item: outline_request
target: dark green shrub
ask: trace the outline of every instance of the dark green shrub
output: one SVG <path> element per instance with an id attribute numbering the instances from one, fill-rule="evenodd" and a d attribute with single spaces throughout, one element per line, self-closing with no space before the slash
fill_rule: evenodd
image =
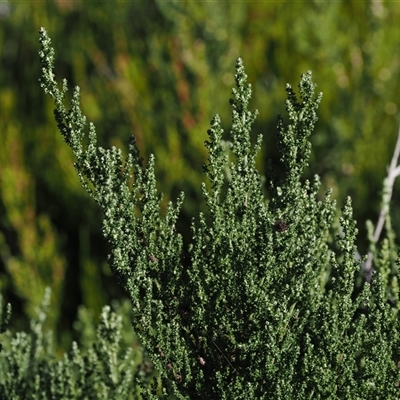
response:
<path id="1" fill-rule="evenodd" d="M 336 208 L 328 193 L 320 197 L 320 178 L 303 182 L 301 178 L 310 156 L 311 146 L 308 140 L 317 119 L 316 112 L 322 95 L 315 96 L 311 72 L 302 76 L 299 86 L 300 101 L 288 84 L 286 105 L 289 121 L 288 125 L 279 117 L 277 133 L 280 157 L 287 176 L 281 181 L 276 179 L 271 165 L 267 179 L 269 197 L 267 201 L 262 189 L 262 178 L 255 168 L 255 157 L 261 145 L 261 135 L 252 146 L 250 132 L 257 113 L 247 110 L 252 88 L 247 84 L 242 59 L 237 60 L 232 106 L 232 128 L 229 141 L 223 141 L 223 131 L 217 114 L 212 120 L 207 143 L 209 157 L 204 169 L 209 182 L 202 187 L 209 213 L 192 222 L 192 240 L 187 250 L 175 226 L 183 200 L 183 193 L 174 206 L 171 202 L 164 216 L 160 212 L 161 197 L 156 189 L 154 157 L 150 157 L 147 167 L 143 168 L 134 138 L 130 140 L 129 153 L 124 162 L 121 150 L 97 148 L 95 128 L 89 123 L 89 133 L 85 136 L 86 118 L 81 114 L 79 88 L 74 89 L 69 111 L 63 104 L 68 82 L 59 89 L 53 73 L 54 53 L 45 30 L 40 30 L 42 71 L 41 86 L 56 102 L 55 115 L 59 129 L 76 157 L 76 169 L 83 186 L 104 212 L 103 232 L 110 246 L 109 262 L 115 276 L 131 298 L 134 329 L 160 374 L 164 395 L 174 395 L 180 399 L 390 399 L 398 397 L 400 380 L 399 357 L 398 295 L 392 299 L 393 307 L 388 304 L 386 288 L 380 273 L 374 275 L 371 283 L 364 283 L 360 292 L 356 290 L 355 282 L 364 258 L 356 260 L 355 238 L 357 233 L 349 197 L 345 203 L 338 224 L 335 219 Z M 379 269 L 389 268 L 390 259 L 387 245 L 379 254 Z M 150 399 L 157 398 L 155 381 L 154 391 L 143 386 L 142 397 Z"/>
<path id="2" fill-rule="evenodd" d="M 74 341 L 71 351 L 60 358 L 55 355 L 52 332 L 45 329 L 51 291 L 47 289 L 41 308 L 37 310 L 37 317 L 31 320 L 29 333 L 20 332 L 13 335 L 5 329 L 11 313 L 10 305 L 4 315 L 2 300 L 0 296 L 0 398 L 5 400 L 32 399 L 44 400 L 49 399 L 140 399 L 137 381 L 141 381 L 144 387 L 151 376 L 151 370 L 145 370 L 147 362 L 140 349 L 132 349 L 134 340 L 129 318 L 130 312 L 129 302 L 114 304 L 115 312 L 108 306 L 103 308 L 97 330 L 87 309 L 81 307 L 76 327 L 80 334 L 80 346 Z"/>

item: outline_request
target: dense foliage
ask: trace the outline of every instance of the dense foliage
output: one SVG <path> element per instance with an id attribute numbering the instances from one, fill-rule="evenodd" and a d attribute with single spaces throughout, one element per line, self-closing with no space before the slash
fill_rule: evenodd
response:
<path id="1" fill-rule="evenodd" d="M 321 192 L 333 187 L 332 197 L 340 204 L 347 195 L 352 196 L 354 217 L 358 222 L 357 246 L 361 253 L 368 252 L 364 219 L 377 220 L 381 184 L 393 146 L 399 113 L 398 101 L 400 64 L 397 50 L 400 34 L 398 23 L 400 8 L 392 2 L 344 0 L 332 2 L 206 2 L 150 0 L 143 2 L 95 2 L 54 0 L 49 2 L 1 2 L 0 67 L 0 128 L 2 140 L 0 153 L 0 290 L 13 306 L 13 330 L 27 329 L 43 297 L 46 285 L 52 288 L 47 324 L 54 332 L 54 344 L 58 352 L 71 347 L 71 326 L 76 317 L 78 306 L 83 304 L 99 315 L 103 306 L 124 295 L 108 267 L 98 207 L 86 194 L 74 173 L 72 153 L 55 130 L 51 99 L 45 97 L 36 81 L 41 69 L 37 59 L 37 29 L 45 24 L 58 48 L 56 66 L 59 75 L 67 78 L 70 85 L 79 84 L 86 97 L 81 110 L 95 124 L 99 146 L 127 149 L 127 137 L 133 132 L 144 161 L 153 153 L 156 157 L 157 187 L 163 192 L 162 209 L 183 190 L 186 196 L 176 226 L 184 241 L 190 238 L 190 221 L 200 210 L 207 214 L 199 187 L 203 178 L 201 167 L 207 156 L 204 140 L 211 115 L 218 109 L 223 128 L 228 131 L 230 109 L 225 100 L 233 84 L 232 61 L 241 55 L 246 61 L 246 71 L 253 86 L 252 105 L 262 111 L 253 125 L 254 132 L 274 132 L 277 113 L 284 113 L 285 82 L 296 82 L 301 73 L 310 69 L 324 91 L 324 99 L 318 110 L 318 123 L 310 140 L 313 146 L 310 163 L 303 176 L 311 181 L 315 172 L 321 177 Z M 282 177 L 274 135 L 265 135 L 256 168 L 265 175 L 267 158 L 273 158 L 277 176 Z M 399 233 L 400 222 L 397 204 L 397 181 L 392 202 L 393 230 Z"/>
<path id="2" fill-rule="evenodd" d="M 250 131 L 258 112 L 247 110 L 251 94 L 241 58 L 237 60 L 232 106 L 232 127 L 229 139 L 224 141 L 220 118 L 216 115 L 212 120 L 206 145 L 209 151 L 208 162 L 204 169 L 209 182 L 202 187 L 208 211 L 192 222 L 192 239 L 187 250 L 175 225 L 184 198 L 181 194 L 175 206 L 170 202 L 165 214 L 160 212 L 160 196 L 156 188 L 153 155 L 144 169 L 133 136 L 130 141 L 128 156 L 123 160 L 121 151 L 114 147 L 109 150 L 97 146 L 94 124 L 89 123 L 89 133 L 85 134 L 86 119 L 81 113 L 79 88 L 74 88 L 70 108 L 66 109 L 63 103 L 67 90 L 67 81 L 59 89 L 54 76 L 54 53 L 45 29 L 41 29 L 42 88 L 56 101 L 55 115 L 59 129 L 76 157 L 75 167 L 82 184 L 104 212 L 103 232 L 110 247 L 109 261 L 114 274 L 132 300 L 134 329 L 160 374 L 165 395 L 172 394 L 181 399 L 219 398 L 224 399 L 309 399 L 393 398 L 398 394 L 400 381 L 399 356 L 398 295 L 392 299 L 393 308 L 387 302 L 386 287 L 379 272 L 357 292 L 354 285 L 363 259 L 355 260 L 356 229 L 349 197 L 343 206 L 339 224 L 335 222 L 335 202 L 330 199 L 330 191 L 320 199 L 318 176 L 311 182 L 301 180 L 312 150 L 309 139 L 317 119 L 316 112 L 322 95 L 315 96 L 311 73 L 302 76 L 299 86 L 299 100 L 288 84 L 286 106 L 289 122 L 279 118 L 277 139 L 281 162 L 286 173 L 283 180 L 276 177 L 271 163 L 267 180 L 270 196 L 266 202 L 262 187 L 262 179 L 255 167 L 255 157 L 261 145 L 261 135 L 252 146 Z M 386 268 L 390 258 L 383 247 L 379 261 Z M 143 386 L 143 398 L 157 398 L 156 393 Z"/>
<path id="3" fill-rule="evenodd" d="M 129 318 L 129 302 L 114 305 L 114 311 L 108 306 L 103 308 L 97 330 L 89 310 L 81 307 L 76 327 L 79 332 L 80 343 L 73 342 L 71 351 L 62 357 L 57 356 L 53 344 L 53 332 L 45 328 L 50 298 L 50 291 L 48 288 L 41 306 L 36 310 L 37 316 L 30 321 L 30 330 L 13 335 L 5 328 L 11 316 L 11 308 L 3 309 L 3 300 L 0 295 L 0 400 L 51 399 L 114 399 L 119 400 L 140 399 L 140 390 L 136 382 L 140 381 L 145 386 L 153 375 L 148 366 L 149 361 L 143 356 L 137 360 L 138 352 L 132 349 L 133 335 Z"/>

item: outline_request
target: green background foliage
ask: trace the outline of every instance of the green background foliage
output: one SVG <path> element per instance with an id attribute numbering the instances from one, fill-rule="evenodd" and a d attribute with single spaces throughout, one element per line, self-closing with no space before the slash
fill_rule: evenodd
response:
<path id="1" fill-rule="evenodd" d="M 40 71 L 37 53 L 37 31 L 45 25 L 53 40 L 57 56 L 56 73 L 81 88 L 83 112 L 96 124 L 99 144 L 105 147 L 116 146 L 126 150 L 127 138 L 133 134 L 145 159 L 155 153 L 157 185 L 164 194 L 162 208 L 183 189 L 186 197 L 177 227 L 187 242 L 191 217 L 204 206 L 201 196 L 201 166 L 208 157 L 203 145 L 211 116 L 218 108 L 222 121 L 229 121 L 230 110 L 226 101 L 233 85 L 232 64 L 238 56 L 243 57 L 254 92 L 252 105 L 261 112 L 252 131 L 266 134 L 263 147 L 256 164 L 265 174 L 267 157 L 278 160 L 275 142 L 276 115 L 284 110 L 284 84 L 297 82 L 301 73 L 311 69 L 324 95 L 315 132 L 311 138 L 313 153 L 307 175 L 320 174 L 324 188 L 333 187 L 333 196 L 341 202 L 347 195 L 352 195 L 355 215 L 361 232 L 358 239 L 361 250 L 366 251 L 364 223 L 366 216 L 376 221 L 382 180 L 393 149 L 398 124 L 399 58 L 397 48 L 400 34 L 397 25 L 400 9 L 395 3 L 349 1 L 294 3 L 160 1 L 139 2 L 85 2 L 81 1 L 19 2 L 1 2 L 0 7 L 1 28 L 0 35 L 0 129 L 2 140 L 0 155 L 0 288 L 13 305 L 14 326 L 24 326 L 42 300 L 45 286 L 52 286 L 52 296 L 48 324 L 55 330 L 58 345 L 68 349 L 71 339 L 70 332 L 79 304 L 84 304 L 98 316 L 103 305 L 123 295 L 109 271 L 98 208 L 87 198 L 73 170 L 73 156 L 57 134 L 50 101 L 44 96 L 37 83 Z M 400 216 L 394 211 L 394 228 L 398 230 Z"/>

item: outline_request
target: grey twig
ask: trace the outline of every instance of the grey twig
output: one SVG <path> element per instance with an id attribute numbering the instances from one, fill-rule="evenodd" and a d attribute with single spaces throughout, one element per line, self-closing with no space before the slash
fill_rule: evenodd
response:
<path id="1" fill-rule="evenodd" d="M 373 244 L 377 243 L 380 237 L 385 221 L 386 217 L 389 213 L 390 203 L 393 191 L 394 182 L 396 177 L 400 175 L 400 166 L 397 165 L 400 152 L 400 126 L 399 128 L 398 135 L 396 144 L 393 156 L 389 167 L 388 168 L 388 174 L 384 181 L 381 209 L 378 222 L 375 228 L 373 236 Z M 372 264 L 372 257 L 373 259 L 372 251 L 369 251 L 367 260 L 363 268 L 367 275 L 367 280 L 370 280 L 373 271 Z"/>

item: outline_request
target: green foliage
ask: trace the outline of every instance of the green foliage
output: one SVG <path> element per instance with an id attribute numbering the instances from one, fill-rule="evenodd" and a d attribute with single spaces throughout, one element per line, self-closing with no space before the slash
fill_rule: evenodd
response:
<path id="1" fill-rule="evenodd" d="M 11 281 L 15 293 L 26 301 L 26 312 L 29 318 L 33 317 L 35 308 L 40 305 L 46 286 L 51 286 L 53 290 L 53 306 L 49 311 L 49 319 L 54 326 L 59 317 L 62 286 L 62 282 L 65 276 L 65 261 L 59 253 L 59 242 L 56 237 L 54 229 L 47 215 L 39 214 L 35 207 L 35 188 L 34 181 L 23 165 L 24 161 L 22 145 L 15 130 L 11 128 L 12 134 L 4 132 L 3 141 L 4 146 L 0 150 L 1 175 L 0 180 L 0 192 L 4 214 L 2 221 L 3 228 L 0 234 L 0 255 L 4 263 L 8 276 L 2 276 L 0 289 L 4 290 L 7 285 L 7 281 Z M 9 240 L 11 235 L 14 240 Z"/>
<path id="2" fill-rule="evenodd" d="M 380 188 L 394 140 L 398 114 L 399 73 L 398 28 L 399 9 L 395 3 L 352 1 L 292 3 L 284 2 L 194 2 L 187 1 L 105 2 L 57 1 L 50 2 L 9 2 L 1 6 L 0 46 L 2 51 L 0 74 L 0 129 L 3 140 L 0 155 L 0 284 L 6 298 L 12 299 L 14 327 L 26 323 L 42 300 L 45 286 L 53 288 L 49 322 L 53 321 L 56 347 L 70 348 L 70 326 L 81 303 L 100 313 L 101 306 L 122 294 L 110 276 L 97 208 L 81 187 L 73 172 L 73 154 L 62 142 L 62 135 L 55 135 L 51 101 L 43 97 L 40 87 L 34 84 L 39 73 L 36 33 L 39 23 L 47 26 L 59 48 L 56 67 L 59 75 L 65 76 L 73 86 L 78 82 L 86 96 L 81 110 L 95 125 L 99 145 L 107 148 L 114 145 L 125 150 L 129 134 L 133 131 L 144 160 L 153 152 L 156 156 L 157 187 L 163 190 L 162 210 L 181 191 L 185 191 L 185 200 L 176 226 L 185 243 L 190 237 L 190 219 L 201 210 L 207 214 L 199 188 L 202 178 L 200 165 L 208 155 L 203 145 L 210 117 L 218 108 L 224 130 L 229 129 L 229 108 L 225 104 L 227 90 L 233 85 L 232 60 L 241 55 L 246 61 L 246 70 L 253 84 L 253 106 L 262 110 L 253 127 L 254 132 L 273 132 L 276 124 L 275 114 L 283 113 L 284 83 L 296 81 L 301 72 L 311 69 L 315 80 L 324 88 L 324 100 L 318 110 L 319 120 L 312 138 L 311 166 L 302 176 L 312 181 L 314 172 L 321 177 L 323 192 L 329 187 L 340 204 L 348 194 L 353 198 L 354 218 L 360 222 L 357 242 L 360 253 L 368 251 L 363 221 L 367 218 L 376 221 Z M 258 169 L 265 173 L 265 161 L 271 156 L 276 167 L 279 159 L 273 135 L 266 135 L 257 160 Z M 394 231 L 398 234 L 397 185 L 394 189 L 392 214 Z M 276 173 L 281 178 L 281 171 L 277 166 Z"/>
<path id="3" fill-rule="evenodd" d="M 355 260 L 357 230 L 353 219 L 350 197 L 345 201 L 340 219 L 340 234 L 335 223 L 335 203 L 328 192 L 322 200 L 317 199 L 321 181 L 316 175 L 313 183 L 301 179 L 310 155 L 309 137 L 314 128 L 321 95 L 315 96 L 311 73 L 303 74 L 299 86 L 300 100 L 287 84 L 288 125 L 280 117 L 278 123 L 278 141 L 280 156 L 286 175 L 281 181 L 276 178 L 271 165 L 268 180 L 271 201 L 265 202 L 260 176 L 255 167 L 255 157 L 261 145 L 261 135 L 252 146 L 250 132 L 257 113 L 247 110 L 251 94 L 241 58 L 237 60 L 232 106 L 232 127 L 229 145 L 233 160 L 227 156 L 220 119 L 217 115 L 212 119 L 208 142 L 209 158 L 205 169 L 211 188 L 202 187 L 209 213 L 192 222 L 192 242 L 187 250 L 183 249 L 182 238 L 174 227 L 184 198 L 181 194 L 175 206 L 170 202 L 164 216 L 160 212 L 160 196 L 156 188 L 153 155 L 144 170 L 133 136 L 124 162 L 120 150 L 96 147 L 95 125 L 89 123 L 88 144 L 84 148 L 86 118 L 81 114 L 78 87 L 73 90 L 70 110 L 62 104 L 68 87 L 65 82 L 59 90 L 53 73 L 54 55 L 46 30 L 40 30 L 42 72 L 41 87 L 56 101 L 55 115 L 59 130 L 76 157 L 75 168 L 84 187 L 104 212 L 103 232 L 110 246 L 109 262 L 116 277 L 132 298 L 134 328 L 160 374 L 164 391 L 181 399 L 219 398 L 224 399 L 316 399 L 393 398 L 399 391 L 400 371 L 398 367 L 399 330 L 397 314 L 389 307 L 381 275 L 377 273 L 371 284 L 365 283 L 360 294 L 355 293 L 355 280 L 363 260 Z M 157 398 L 154 393 L 144 389 L 144 398 Z"/>
<path id="4" fill-rule="evenodd" d="M 0 399 L 93 399 L 140 399 L 140 392 L 136 381 L 141 381 L 144 387 L 152 376 L 151 370 L 145 370 L 140 364 L 144 360 L 142 355 L 138 359 L 139 352 L 131 347 L 133 333 L 129 323 L 129 306 L 127 313 L 126 303 L 117 305 L 114 313 L 109 306 L 103 308 L 98 326 L 96 330 L 88 310 L 81 309 L 78 322 L 78 327 L 82 343 L 80 347 L 74 341 L 71 351 L 60 359 L 55 358 L 52 332 L 44 330 L 49 305 L 50 291 L 49 288 L 35 318 L 31 320 L 29 333 L 19 332 L 14 335 L 4 329 L 10 317 L 9 304 L 6 316 L 3 315 L 2 297 L 0 297 L 0 343 L 1 347 L 0 358 Z"/>

